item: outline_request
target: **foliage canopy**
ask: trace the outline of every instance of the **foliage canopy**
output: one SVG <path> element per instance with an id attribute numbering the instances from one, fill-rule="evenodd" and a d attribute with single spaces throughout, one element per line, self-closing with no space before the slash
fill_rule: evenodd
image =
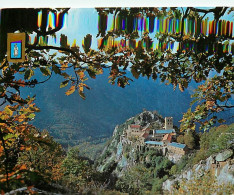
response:
<path id="1" fill-rule="evenodd" d="M 214 123 L 223 121 L 217 119 L 216 113 L 220 112 L 233 107 L 230 101 L 233 90 L 233 51 L 234 47 L 233 40 L 233 22 L 224 20 L 223 16 L 232 18 L 233 8 L 219 7 L 208 9 L 192 8 L 98 8 L 99 19 L 98 24 L 98 50 L 91 49 L 92 37 L 89 33 L 84 39 L 82 44 L 83 50 L 76 45 L 68 46 L 66 34 L 60 36 L 60 47 L 48 45 L 47 41 L 49 36 L 56 37 L 56 33 L 63 27 L 63 17 L 70 9 L 22 9 L 16 10 L 8 9 L 2 10 L 1 40 L 6 44 L 6 33 L 18 30 L 27 33 L 27 40 L 30 40 L 30 33 L 35 31 L 36 37 L 33 44 L 26 43 L 26 54 L 27 60 L 23 63 L 18 63 L 11 65 L 3 58 L 6 48 L 4 43 L 1 49 L 2 69 L 0 92 L 3 103 L 20 102 L 14 98 L 15 92 L 26 86 L 32 87 L 48 80 L 54 74 L 60 74 L 65 80 L 60 84 L 60 88 L 69 87 L 65 95 L 70 95 L 77 90 L 82 98 L 85 98 L 84 90 L 89 88 L 85 82 L 89 77 L 94 78 L 106 68 L 110 70 L 109 82 L 113 84 L 117 83 L 120 87 L 124 87 L 133 79 L 126 75 L 126 71 L 130 69 L 133 77 L 145 76 L 154 80 L 158 78 L 166 84 L 172 84 L 175 89 L 178 85 L 181 91 L 188 87 L 190 82 L 202 83 L 193 94 L 196 109 L 189 109 L 181 121 L 181 130 L 195 129 L 197 122 L 201 124 L 201 129 L 209 129 Z M 39 81 L 33 76 L 38 68 L 47 78 L 43 81 Z M 107 29 L 108 22 L 108 17 L 113 17 L 111 29 Z M 20 80 L 16 79 L 17 72 L 23 74 L 24 78 Z M 53 25 L 48 20 L 51 15 L 56 16 Z M 51 54 L 50 50 L 57 50 L 64 55 Z M 32 20 L 25 22 L 25 18 L 30 16 Z M 68 70 L 73 69 L 72 75 Z M 21 17 L 11 17 L 13 15 Z M 14 90 L 9 91 L 9 87 Z M 208 15 L 212 20 L 209 20 Z"/>

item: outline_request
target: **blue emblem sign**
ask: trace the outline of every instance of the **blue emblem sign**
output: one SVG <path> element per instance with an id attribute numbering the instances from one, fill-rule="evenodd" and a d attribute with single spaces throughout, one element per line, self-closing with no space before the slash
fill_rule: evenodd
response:
<path id="1" fill-rule="evenodd" d="M 21 59 L 22 57 L 22 41 L 15 41 L 10 43 L 10 49 L 11 47 L 10 52 L 11 50 L 10 54 L 10 58 L 13 59 Z"/>
<path id="2" fill-rule="evenodd" d="M 19 62 L 24 62 L 25 60 L 25 44 L 26 34 L 24 33 L 8 33 L 7 36 L 7 58 L 8 62 L 16 63 Z"/>

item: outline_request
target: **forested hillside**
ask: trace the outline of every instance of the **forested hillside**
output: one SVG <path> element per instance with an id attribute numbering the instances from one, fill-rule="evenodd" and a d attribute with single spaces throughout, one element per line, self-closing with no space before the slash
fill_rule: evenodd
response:
<path id="1" fill-rule="evenodd" d="M 41 129 L 46 129 L 61 143 L 66 145 L 67 142 L 72 145 L 77 144 L 79 140 L 84 140 L 88 141 L 93 139 L 97 142 L 96 138 L 107 137 L 111 136 L 113 130 L 116 125 L 123 122 L 130 117 L 141 112 L 144 108 L 148 110 L 156 110 L 164 116 L 173 116 L 175 125 L 179 125 L 178 121 L 182 118 L 182 115 L 187 109 L 191 100 L 189 91 L 181 92 L 177 88 L 174 92 L 172 86 L 166 86 L 165 84 L 158 81 L 147 80 L 146 78 L 140 78 L 131 83 L 132 84 L 124 89 L 117 86 L 114 86 L 108 83 L 108 75 L 106 71 L 104 74 L 97 76 L 96 80 L 90 79 L 87 83 L 91 90 L 86 92 L 87 97 L 86 100 L 82 100 L 76 92 L 70 96 L 65 96 L 65 90 L 59 88 L 59 84 L 63 80 L 55 75 L 45 84 L 41 84 L 33 88 L 24 89 L 23 94 L 36 94 L 36 104 L 42 110 L 37 115 L 34 122 L 35 126 Z"/>
<path id="2" fill-rule="evenodd" d="M 178 127 L 183 114 L 187 109 L 191 100 L 190 95 L 196 86 L 196 83 L 191 83 L 189 90 L 182 92 L 177 88 L 174 92 L 172 86 L 168 86 L 158 81 L 149 80 L 141 77 L 133 82 L 124 89 L 117 86 L 114 86 L 108 83 L 108 73 L 106 72 L 102 75 L 98 75 L 95 80 L 89 79 L 87 83 L 91 88 L 91 90 L 86 92 L 87 97 L 86 100 L 81 99 L 77 92 L 69 96 L 65 96 L 65 89 L 60 89 L 59 84 L 63 80 L 55 75 L 45 84 L 41 84 L 33 88 L 28 88 L 24 89 L 23 94 L 36 95 L 36 104 L 42 110 L 37 115 L 33 123 L 40 129 L 46 129 L 61 143 L 65 146 L 68 144 L 75 145 L 79 143 L 79 141 L 91 141 L 95 143 L 102 142 L 100 138 L 111 136 L 114 127 L 119 124 L 125 121 L 125 119 L 139 113 L 144 109 L 151 110 L 157 110 L 161 115 L 174 117 L 174 122 Z M 230 110 L 224 113 L 226 119 L 230 122 L 233 121 L 228 117 L 233 115 Z"/>

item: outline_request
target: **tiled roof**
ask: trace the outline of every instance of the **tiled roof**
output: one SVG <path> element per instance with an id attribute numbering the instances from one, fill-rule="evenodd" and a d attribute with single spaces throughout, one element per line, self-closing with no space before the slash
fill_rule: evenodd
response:
<path id="1" fill-rule="evenodd" d="M 140 125 L 130 125 L 131 128 L 140 128 Z"/>
<path id="2" fill-rule="evenodd" d="M 142 134 L 142 137 L 147 138 L 149 134 L 150 133 L 146 133 L 146 132 Z"/>
<path id="3" fill-rule="evenodd" d="M 169 143 L 168 145 L 179 148 L 183 148 L 181 149 L 186 148 L 184 147 L 187 145 L 178 143 L 174 142 L 171 142 L 173 143 Z"/>
<path id="4" fill-rule="evenodd" d="M 145 144 L 156 145 L 163 145 L 163 142 L 151 141 L 146 141 Z"/>
<path id="5" fill-rule="evenodd" d="M 155 130 L 153 131 L 157 134 L 164 134 L 171 133 L 175 133 L 175 130 L 173 129 L 169 129 L 171 130 Z"/>
<path id="6" fill-rule="evenodd" d="M 172 136 L 170 134 L 166 134 L 165 136 L 164 134 L 163 141 L 169 140 L 167 141 L 171 142 Z"/>
<path id="7" fill-rule="evenodd" d="M 166 134 L 165 136 L 164 134 L 163 141 L 164 141 L 168 139 L 168 135 L 170 134 Z"/>

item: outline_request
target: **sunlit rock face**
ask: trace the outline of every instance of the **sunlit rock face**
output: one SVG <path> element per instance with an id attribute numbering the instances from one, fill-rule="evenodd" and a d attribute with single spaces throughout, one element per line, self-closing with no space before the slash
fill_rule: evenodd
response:
<path id="1" fill-rule="evenodd" d="M 98 159 L 97 171 L 98 170 L 104 172 L 112 168 L 110 168 L 112 165 L 113 171 L 112 173 L 118 176 L 122 175 L 124 171 L 133 166 L 137 163 L 139 163 L 139 158 L 138 160 L 137 155 L 140 151 L 145 149 L 139 147 L 139 143 L 134 141 L 135 140 L 129 140 L 126 135 L 126 132 L 130 124 L 136 124 L 142 126 L 148 126 L 152 124 L 159 126 L 163 126 L 164 122 L 164 121 L 160 115 L 156 112 L 147 111 L 143 111 L 143 112 L 139 114 L 134 117 L 130 118 L 124 123 L 115 127 L 111 140 L 107 146 L 105 148 L 102 154 Z M 143 159 L 146 160 L 147 162 L 147 159 Z"/>
<path id="2" fill-rule="evenodd" d="M 209 173 L 216 177 L 217 185 L 225 185 L 229 184 L 234 185 L 234 176 L 233 174 L 234 170 L 233 155 L 233 151 L 229 149 L 219 153 L 211 156 L 205 160 L 201 160 L 198 164 L 194 165 L 191 169 L 188 169 L 184 171 L 180 174 L 179 175 L 175 175 L 175 179 L 169 179 L 164 182 L 162 187 L 164 191 L 166 191 L 173 192 L 174 188 L 175 185 L 180 183 L 183 181 L 189 182 L 195 180 L 193 179 L 201 178 L 205 175 Z"/>

